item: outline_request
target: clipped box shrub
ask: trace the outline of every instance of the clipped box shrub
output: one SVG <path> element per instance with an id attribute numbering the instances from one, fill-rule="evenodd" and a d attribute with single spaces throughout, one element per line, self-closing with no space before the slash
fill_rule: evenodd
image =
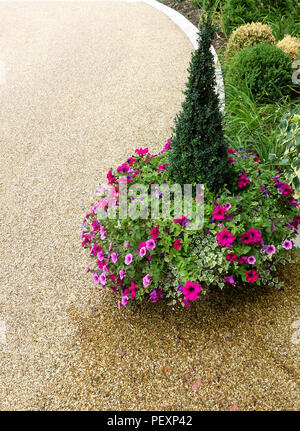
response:
<path id="1" fill-rule="evenodd" d="M 227 85 L 231 84 L 244 91 L 250 92 L 256 100 L 261 103 L 271 103 L 279 99 L 283 96 L 290 94 L 292 82 L 291 79 L 293 70 L 291 58 L 278 47 L 267 43 L 261 43 L 254 46 L 245 48 L 236 54 L 228 65 L 226 72 L 226 81 Z"/>
<path id="2" fill-rule="evenodd" d="M 233 30 L 244 24 L 257 21 L 259 17 L 258 12 L 257 6 L 255 0 L 227 0 L 224 6 L 222 16 L 222 22 L 224 30 L 227 36 L 231 34 Z"/>
<path id="3" fill-rule="evenodd" d="M 277 47 L 278 47 L 284 51 L 285 53 L 291 57 L 293 61 L 300 55 L 300 40 L 295 37 L 289 36 L 291 35 L 286 35 L 279 43 L 278 41 Z"/>
<path id="4" fill-rule="evenodd" d="M 225 56 L 227 61 L 244 48 L 246 47 L 255 45 L 259 43 L 265 42 L 274 45 L 276 42 L 271 29 L 268 25 L 257 22 L 256 23 L 252 22 L 244 25 L 235 30 L 231 35 L 229 39 L 228 43 L 226 47 Z"/>

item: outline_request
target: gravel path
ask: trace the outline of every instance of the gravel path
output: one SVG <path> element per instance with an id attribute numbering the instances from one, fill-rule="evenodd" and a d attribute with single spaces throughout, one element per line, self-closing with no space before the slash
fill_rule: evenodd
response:
<path id="1" fill-rule="evenodd" d="M 296 382 L 300 346 L 295 335 L 299 322 L 297 267 L 290 267 L 291 279 L 283 292 L 250 292 L 207 298 L 190 314 L 181 309 L 174 312 L 164 304 L 147 304 L 137 313 L 118 311 L 110 291 L 100 295 L 84 272 L 88 256 L 80 247 L 81 205 L 89 203 L 88 196 L 110 167 L 127 158 L 137 146 L 147 146 L 153 151 L 159 150 L 169 135 L 173 117 L 179 109 L 191 50 L 189 39 L 166 17 L 146 4 L 109 2 L 93 3 L 5 3 L 0 2 L 0 60 L 6 64 L 6 84 L 0 86 L 0 255 L 0 409 L 228 409 L 231 405 L 247 409 L 295 409 L 300 408 Z M 192 384 L 198 377 L 202 380 L 198 390 L 192 391 Z"/>

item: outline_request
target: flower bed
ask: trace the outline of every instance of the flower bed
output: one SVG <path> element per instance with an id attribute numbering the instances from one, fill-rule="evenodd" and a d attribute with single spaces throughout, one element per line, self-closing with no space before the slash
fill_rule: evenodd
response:
<path id="1" fill-rule="evenodd" d="M 147 149 L 140 149 L 114 172 L 111 169 L 107 175 L 108 183 L 111 187 L 109 198 L 104 196 L 107 190 L 100 190 L 100 197 L 85 217 L 82 230 L 82 246 L 88 249 L 93 262 L 87 270 L 92 276 L 94 283 L 102 289 L 109 288 L 116 294 L 119 307 L 130 307 L 133 303 L 148 300 L 155 302 L 164 297 L 189 307 L 193 301 L 197 300 L 213 286 L 221 288 L 238 283 L 254 287 L 264 285 L 281 287 L 281 283 L 276 276 L 276 265 L 290 259 L 290 251 L 300 223 L 300 217 L 298 213 L 298 203 L 293 196 L 293 189 L 286 183 L 281 171 L 262 165 L 256 155 L 250 150 L 245 155 L 242 148 L 237 151 L 228 147 L 228 157 L 232 168 L 233 184 L 230 190 L 224 188 L 221 194 L 216 196 L 207 189 L 204 195 L 204 222 L 202 230 L 189 230 L 188 226 L 191 221 L 185 213 L 175 213 L 171 203 L 171 218 L 154 220 L 146 217 L 150 211 L 150 196 L 144 200 L 137 194 L 127 198 L 129 207 L 135 201 L 143 206 L 144 218 L 132 219 L 129 214 L 125 219 L 99 218 L 97 212 L 102 208 L 107 215 L 119 208 L 120 198 L 120 185 L 125 182 L 129 184 L 143 184 L 172 185 L 168 172 L 168 163 L 167 154 L 170 148 L 169 140 L 162 152 L 157 155 L 151 155 Z M 157 190 L 157 202 L 161 200 L 161 193 Z"/>

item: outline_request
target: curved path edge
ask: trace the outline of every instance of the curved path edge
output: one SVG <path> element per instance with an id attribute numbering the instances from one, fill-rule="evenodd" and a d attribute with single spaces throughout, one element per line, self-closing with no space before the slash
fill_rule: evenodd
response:
<path id="1" fill-rule="evenodd" d="M 163 13 L 169 17 L 186 35 L 189 39 L 195 49 L 196 49 L 198 45 L 197 41 L 198 37 L 198 28 L 180 13 L 173 9 L 156 0 L 119 0 L 131 3 L 142 2 L 147 4 L 155 8 Z M 216 83 L 217 83 L 216 89 L 219 96 L 221 110 L 224 110 L 225 102 L 225 94 L 223 77 L 220 62 L 217 54 L 213 46 L 211 46 L 211 51 L 213 55 L 215 64 Z"/>

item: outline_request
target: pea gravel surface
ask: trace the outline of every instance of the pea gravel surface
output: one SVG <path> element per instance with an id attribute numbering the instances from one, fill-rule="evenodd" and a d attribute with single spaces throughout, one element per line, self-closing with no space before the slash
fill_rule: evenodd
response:
<path id="1" fill-rule="evenodd" d="M 0 364 L 0 410 L 119 410 L 123 409 L 208 410 L 295 410 L 300 408 L 298 385 L 300 344 L 299 281 L 299 261 L 282 271 L 287 286 L 281 292 L 270 289 L 235 289 L 205 297 L 190 311 L 170 306 L 163 300 L 156 304 L 148 303 L 134 311 L 118 310 L 115 297 L 111 292 L 99 291 L 84 272 L 89 260 L 86 252 L 80 248 L 80 232 L 83 215 L 81 205 L 88 206 L 95 187 L 103 181 L 109 168 L 125 160 L 138 147 L 148 146 L 153 153 L 159 151 L 169 136 L 173 117 L 179 110 L 192 47 L 188 39 L 171 20 L 147 4 L 112 2 L 40 3 L 0 2 L 0 61 L 5 64 L 6 82 L 0 86 Z"/>

